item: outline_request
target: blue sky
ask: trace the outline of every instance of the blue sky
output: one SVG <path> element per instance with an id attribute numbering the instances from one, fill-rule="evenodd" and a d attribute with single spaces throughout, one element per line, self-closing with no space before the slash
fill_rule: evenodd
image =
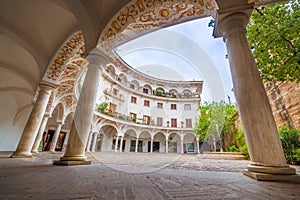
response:
<path id="1" fill-rule="evenodd" d="M 207 101 L 216 101 L 220 100 L 220 95 L 223 100 L 228 101 L 227 96 L 230 96 L 231 101 L 235 102 L 234 94 L 231 90 L 233 86 L 229 69 L 228 61 L 226 58 L 226 48 L 222 38 L 215 38 L 212 36 L 213 28 L 207 26 L 211 18 L 203 18 L 205 19 L 196 20 L 174 26 L 152 33 L 129 42 L 117 48 L 116 51 L 129 65 L 149 75 L 155 76 L 159 78 L 171 79 L 196 80 L 203 80 L 205 84 L 203 89 L 202 102 Z M 167 68 L 171 73 L 165 73 Z M 214 86 L 214 82 L 219 84 Z M 217 92 L 219 97 L 215 97 Z M 198 60 L 193 62 L 190 60 Z"/>

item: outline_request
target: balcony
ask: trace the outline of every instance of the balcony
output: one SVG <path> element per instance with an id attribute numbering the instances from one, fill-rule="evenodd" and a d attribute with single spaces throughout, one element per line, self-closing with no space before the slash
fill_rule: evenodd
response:
<path id="1" fill-rule="evenodd" d="M 126 123 L 128 123 L 139 126 L 141 125 L 153 128 L 159 128 L 177 130 L 193 130 L 193 128 L 187 128 L 180 126 L 182 127 L 170 127 L 168 121 L 166 122 L 168 123 L 161 125 L 163 126 L 154 123 L 154 121 L 147 121 L 142 118 L 131 118 L 130 116 L 115 112 L 105 111 L 102 112 L 98 110 L 96 110 L 98 115 L 104 118 L 109 119 L 113 121 L 119 121 L 120 119 L 120 123 L 122 121 Z"/>
<path id="2" fill-rule="evenodd" d="M 126 87 L 131 90 L 133 90 L 136 92 L 138 92 L 144 95 L 149 95 L 166 98 L 185 99 L 191 99 L 196 98 L 200 99 L 200 94 L 190 93 L 173 93 L 161 91 L 156 89 L 152 91 L 152 94 L 145 93 L 143 90 L 143 87 L 141 87 L 134 89 L 130 88 L 130 82 L 124 81 L 125 80 L 120 80 L 117 75 L 107 70 L 106 69 L 103 73 L 103 75 L 110 78 L 117 83 L 122 85 Z"/>

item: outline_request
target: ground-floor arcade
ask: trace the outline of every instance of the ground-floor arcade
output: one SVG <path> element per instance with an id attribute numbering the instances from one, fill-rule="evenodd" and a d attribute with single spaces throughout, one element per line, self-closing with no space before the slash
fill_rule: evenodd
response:
<path id="1" fill-rule="evenodd" d="M 101 128 L 97 131 L 90 132 L 89 138 L 87 144 L 86 151 L 97 152 L 134 152 L 167 153 L 200 153 L 199 143 L 196 136 L 192 130 L 180 130 L 180 128 L 174 129 L 163 129 L 158 127 L 156 128 L 149 128 L 146 126 L 142 127 L 127 126 L 120 131 L 120 129 L 118 126 L 122 126 L 123 124 L 116 126 L 113 122 L 101 124 Z"/>

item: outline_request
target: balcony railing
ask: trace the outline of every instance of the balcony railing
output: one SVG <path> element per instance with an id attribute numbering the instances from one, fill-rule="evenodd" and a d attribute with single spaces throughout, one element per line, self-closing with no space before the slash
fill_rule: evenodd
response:
<path id="1" fill-rule="evenodd" d="M 200 98 L 200 94 L 189 93 L 175 93 L 165 92 L 157 90 L 153 90 L 152 93 L 153 94 L 145 93 L 143 91 L 143 87 L 139 87 L 141 88 L 132 89 L 138 92 L 150 95 L 161 97 L 170 98 L 187 99 L 196 98 Z M 126 81 L 122 80 L 119 79 L 117 75 L 113 73 L 108 70 L 105 70 L 105 73 L 111 78 L 117 82 L 118 82 L 123 85 L 129 88 L 130 88 L 130 83 Z"/>
<path id="2" fill-rule="evenodd" d="M 97 110 L 98 112 L 106 115 L 110 117 L 112 117 L 119 120 L 123 120 L 124 121 L 133 123 L 143 125 L 155 126 L 165 128 L 187 128 L 182 126 L 184 125 L 181 122 L 181 127 L 173 127 L 169 126 L 168 120 L 167 123 L 162 125 L 158 124 L 155 124 L 154 121 L 149 121 L 142 118 L 134 118 L 130 117 L 130 116 L 115 112 L 106 111 L 102 112 L 98 110 Z M 191 127 L 187 129 L 192 129 L 192 127 Z"/>

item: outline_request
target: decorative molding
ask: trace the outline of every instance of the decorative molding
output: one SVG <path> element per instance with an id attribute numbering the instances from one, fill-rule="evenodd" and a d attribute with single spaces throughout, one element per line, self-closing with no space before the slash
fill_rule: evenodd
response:
<path id="1" fill-rule="evenodd" d="M 84 43 L 83 34 L 80 32 L 76 32 L 71 36 L 69 37 L 58 51 L 55 56 L 50 63 L 46 72 L 43 78 L 44 81 L 47 81 L 53 83 L 57 83 L 59 79 L 65 68 L 65 67 L 69 60 L 77 56 L 77 57 L 84 53 L 85 48 Z"/>
<path id="2" fill-rule="evenodd" d="M 119 44 L 133 38 L 123 30 L 128 29 L 140 34 L 155 28 L 160 28 L 166 25 L 173 24 L 198 18 L 209 16 L 214 16 L 217 9 L 218 8 L 215 0 L 183 0 L 179 1 L 173 0 L 137 0 L 131 2 L 122 8 L 110 21 L 102 33 L 99 39 L 99 43 L 109 52 L 113 48 Z"/>

